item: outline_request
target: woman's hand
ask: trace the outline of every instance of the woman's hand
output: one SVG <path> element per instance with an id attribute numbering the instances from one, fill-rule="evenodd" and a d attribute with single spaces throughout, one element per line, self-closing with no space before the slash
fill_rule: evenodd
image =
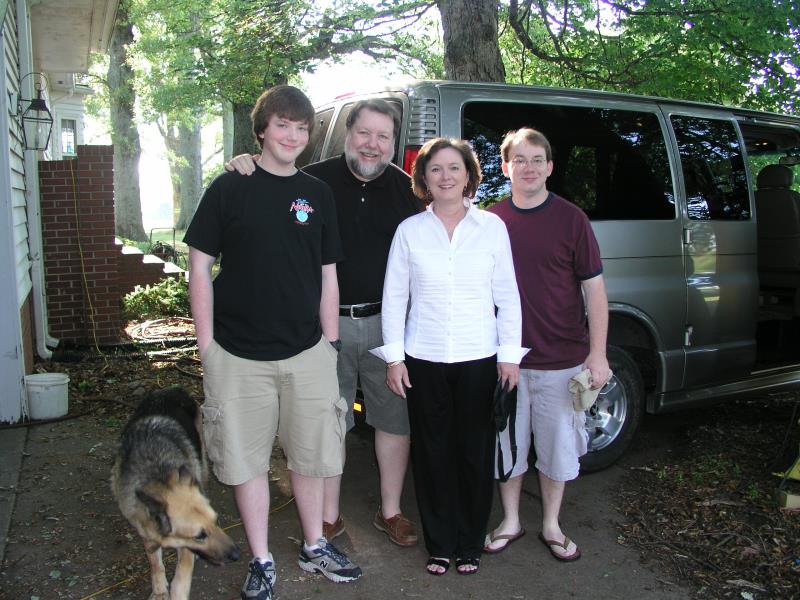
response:
<path id="1" fill-rule="evenodd" d="M 498 379 L 500 380 L 502 388 L 508 381 L 508 389 L 509 391 L 513 389 L 517 386 L 519 379 L 519 365 L 511 363 L 499 362 L 497 364 Z"/>
<path id="2" fill-rule="evenodd" d="M 386 383 L 390 390 L 397 395 L 405 399 L 406 397 L 405 389 L 412 387 L 409 378 L 406 366 L 404 362 L 401 362 L 391 367 L 387 366 L 387 370 Z"/>

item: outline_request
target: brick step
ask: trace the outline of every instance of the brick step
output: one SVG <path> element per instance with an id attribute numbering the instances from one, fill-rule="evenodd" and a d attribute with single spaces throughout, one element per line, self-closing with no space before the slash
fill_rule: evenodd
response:
<path id="1" fill-rule="evenodd" d="M 188 279 L 188 272 L 173 263 L 151 254 L 146 254 L 136 247 L 124 245 L 119 238 L 115 238 L 115 243 L 119 248 L 121 256 L 118 266 L 119 288 L 122 294 L 132 291 L 138 285 L 142 286 L 155 284 L 167 277 Z"/>

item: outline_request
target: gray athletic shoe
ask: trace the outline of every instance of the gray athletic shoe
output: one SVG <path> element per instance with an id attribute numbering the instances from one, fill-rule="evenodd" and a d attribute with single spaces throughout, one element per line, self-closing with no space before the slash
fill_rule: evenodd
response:
<path id="1" fill-rule="evenodd" d="M 249 563 L 249 572 L 241 591 L 241 600 L 273 600 L 273 587 L 277 578 L 274 562 L 269 561 L 262 565 L 258 560 L 254 559 Z"/>
<path id="2" fill-rule="evenodd" d="M 337 583 L 354 581 L 361 577 L 362 573 L 361 568 L 352 563 L 343 552 L 337 549 L 334 545 L 323 538 L 318 541 L 319 548 L 313 551 L 307 552 L 302 547 L 299 555 L 298 564 L 303 571 L 320 573 L 329 579 Z"/>

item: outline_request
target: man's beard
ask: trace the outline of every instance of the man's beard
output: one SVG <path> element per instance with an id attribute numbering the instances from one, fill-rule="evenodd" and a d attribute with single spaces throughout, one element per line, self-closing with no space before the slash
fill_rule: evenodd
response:
<path id="1" fill-rule="evenodd" d="M 360 162 L 358 154 L 345 149 L 345 156 L 348 166 L 354 174 L 367 180 L 371 180 L 378 177 L 385 170 L 389 163 L 388 161 L 381 160 L 373 165 L 365 165 Z"/>

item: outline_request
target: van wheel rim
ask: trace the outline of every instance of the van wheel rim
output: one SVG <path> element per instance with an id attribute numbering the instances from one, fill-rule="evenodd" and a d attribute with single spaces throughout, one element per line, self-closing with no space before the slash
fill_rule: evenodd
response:
<path id="1" fill-rule="evenodd" d="M 624 388 L 615 375 L 601 391 L 596 402 L 586 413 L 586 420 L 585 427 L 589 435 L 588 448 L 589 452 L 601 450 L 612 444 L 620 434 L 625 424 L 627 413 L 627 401 Z"/>

